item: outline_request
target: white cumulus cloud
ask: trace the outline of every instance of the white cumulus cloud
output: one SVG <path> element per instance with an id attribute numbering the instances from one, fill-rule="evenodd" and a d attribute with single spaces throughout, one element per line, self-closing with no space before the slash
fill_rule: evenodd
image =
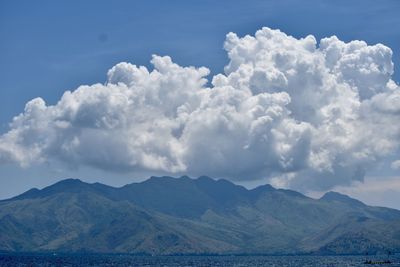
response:
<path id="1" fill-rule="evenodd" d="M 37 98 L 27 103 L 24 111 L 11 121 L 9 131 L 0 136 L 0 163 L 15 162 L 22 166 L 57 161 L 72 166 L 84 165 L 114 171 L 133 171 L 162 172 L 171 174 L 208 175 L 240 180 L 266 177 L 276 184 L 293 188 L 325 189 L 362 179 L 370 166 L 400 154 L 400 88 L 391 78 L 394 70 L 391 49 L 381 44 L 369 45 L 362 41 L 342 42 L 336 37 L 324 38 L 318 43 L 312 35 L 298 40 L 278 30 L 263 28 L 253 36 L 238 37 L 234 32 L 227 35 L 224 47 L 230 58 L 224 72 L 213 77 L 211 86 L 207 86 L 208 68 L 180 67 L 168 57 L 152 56 L 153 70 L 123 62 L 109 69 L 107 83 L 80 87 L 73 91 L 66 91 L 56 105 L 47 105 L 43 99 Z"/>

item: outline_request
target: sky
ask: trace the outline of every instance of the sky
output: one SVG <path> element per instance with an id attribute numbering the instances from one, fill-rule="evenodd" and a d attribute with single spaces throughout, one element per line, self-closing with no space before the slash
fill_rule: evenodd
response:
<path id="1" fill-rule="evenodd" d="M 329 190 L 336 190 L 360 199 L 368 204 L 400 208 L 400 108 L 399 79 L 400 1 L 329 1 L 325 0 L 287 1 L 118 1 L 17 1 L 0 1 L 0 198 L 11 197 L 33 187 L 40 188 L 65 178 L 76 177 L 89 182 L 101 182 L 116 186 L 145 179 L 153 175 L 181 175 L 221 177 L 251 187 L 270 182 L 277 187 L 291 188 L 316 197 Z"/>

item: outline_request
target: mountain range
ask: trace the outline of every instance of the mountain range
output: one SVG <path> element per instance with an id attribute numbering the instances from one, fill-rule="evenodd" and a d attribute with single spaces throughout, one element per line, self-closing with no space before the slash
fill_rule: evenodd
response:
<path id="1" fill-rule="evenodd" d="M 203 176 L 195 179 L 184 176 L 179 178 L 165 177 L 153 177 L 141 183 L 133 183 L 117 188 L 98 183 L 89 184 L 76 179 L 66 179 L 40 190 L 32 189 L 18 196 L 0 201 L 0 251 L 67 252 L 132 253 L 157 255 L 174 254 L 298 254 L 302 253 L 325 254 L 347 254 L 372 253 L 389 251 L 400 251 L 400 211 L 382 207 L 371 207 L 357 200 L 335 192 L 329 192 L 319 199 L 314 199 L 292 190 L 276 189 L 269 185 L 264 185 L 250 190 L 222 179 L 218 180 Z"/>

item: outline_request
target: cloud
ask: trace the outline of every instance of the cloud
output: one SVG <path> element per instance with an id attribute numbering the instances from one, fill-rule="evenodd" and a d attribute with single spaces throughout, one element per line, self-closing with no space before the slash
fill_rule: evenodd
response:
<path id="1" fill-rule="evenodd" d="M 394 170 L 400 170 L 400 160 L 395 160 L 397 161 L 393 161 L 391 164 L 391 168 Z"/>
<path id="2" fill-rule="evenodd" d="M 249 180 L 267 177 L 276 185 L 300 189 L 321 190 L 362 180 L 369 167 L 390 157 L 399 156 L 400 136 L 400 88 L 391 78 L 393 73 L 392 50 L 382 44 L 368 45 L 362 41 L 342 42 L 336 37 L 324 38 L 318 43 L 312 35 L 298 40 L 278 30 L 263 28 L 253 36 L 238 37 L 234 32 L 227 35 L 224 47 L 230 57 L 223 73 L 214 76 L 210 88 L 207 84 L 208 68 L 180 67 L 168 57 L 152 56 L 153 70 L 123 62 L 109 69 L 107 83 L 80 87 L 73 91 L 66 91 L 56 105 L 48 105 L 39 97 L 27 103 L 24 112 L 14 118 L 8 131 L 0 137 L 0 162 L 15 162 L 23 166 L 43 163 L 62 162 L 69 166 L 88 166 L 115 171 L 163 172 L 169 174 L 209 175 L 239 180 Z"/>

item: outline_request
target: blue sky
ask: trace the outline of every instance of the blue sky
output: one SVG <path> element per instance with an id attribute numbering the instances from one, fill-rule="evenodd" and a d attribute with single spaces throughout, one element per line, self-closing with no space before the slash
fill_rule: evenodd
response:
<path id="1" fill-rule="evenodd" d="M 392 49 L 395 68 L 394 80 L 399 81 L 398 67 L 400 63 L 400 15 L 400 1 L 393 0 L 331 1 L 318 0 L 296 1 L 225 1 L 17 1 L 0 1 L 0 71 L 1 75 L 0 94 L 0 130 L 2 134 L 8 131 L 8 124 L 14 116 L 22 112 L 26 103 L 39 95 L 49 104 L 55 104 L 66 90 L 73 90 L 81 84 L 105 83 L 107 70 L 119 62 L 124 61 L 153 68 L 149 62 L 152 54 L 168 55 L 181 66 L 207 66 L 211 71 L 211 75 L 223 72 L 223 68 L 228 62 L 227 53 L 222 49 L 227 32 L 235 32 L 240 36 L 251 34 L 264 26 L 280 30 L 297 38 L 313 34 L 317 40 L 333 35 L 344 41 L 363 40 L 370 44 L 382 43 Z M 12 196 L 34 186 L 41 187 L 67 176 L 78 176 L 91 181 L 99 180 L 105 183 L 119 185 L 128 182 L 133 178 L 146 178 L 147 172 L 132 174 L 110 173 L 88 167 L 67 169 L 57 166 L 36 166 L 23 169 L 13 164 L 2 164 L 0 168 L 0 198 Z M 372 204 L 396 205 L 389 200 L 380 204 L 375 199 Z M 387 175 L 393 177 L 398 174 L 390 170 Z M 113 180 L 106 178 L 113 175 Z"/>

